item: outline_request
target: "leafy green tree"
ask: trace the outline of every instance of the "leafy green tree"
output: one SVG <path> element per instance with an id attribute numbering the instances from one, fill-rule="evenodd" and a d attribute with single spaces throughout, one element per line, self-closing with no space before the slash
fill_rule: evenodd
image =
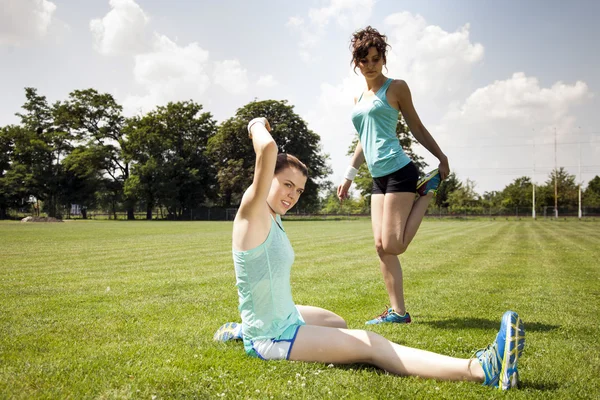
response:
<path id="1" fill-rule="evenodd" d="M 19 173 L 24 174 L 23 183 L 29 194 L 44 202 L 45 210 L 50 217 L 60 217 L 61 191 L 60 183 L 63 178 L 64 171 L 60 162 L 70 152 L 72 136 L 63 129 L 61 125 L 56 123 L 56 119 L 61 109 L 60 103 L 56 103 L 53 107 L 48 106 L 45 96 L 37 95 L 37 90 L 33 88 L 25 88 L 26 102 L 22 107 L 24 111 L 16 114 L 21 118 L 21 124 L 23 131 L 19 132 L 19 139 L 15 143 L 14 160 L 16 164 L 15 169 Z"/>
<path id="2" fill-rule="evenodd" d="M 502 192 L 503 199 L 502 204 L 504 207 L 512 209 L 517 208 L 532 207 L 532 183 L 530 177 L 524 176 L 515 179 L 513 182 L 505 187 Z"/>
<path id="3" fill-rule="evenodd" d="M 247 128 L 248 121 L 261 115 L 267 118 L 273 130 L 271 134 L 278 145 L 279 151 L 295 155 L 306 164 L 309 170 L 309 177 L 307 181 L 304 194 L 296 207 L 300 207 L 304 210 L 314 211 L 319 208 L 319 200 L 318 196 L 319 180 L 330 173 L 330 169 L 327 164 L 327 156 L 321 152 L 319 135 L 308 128 L 306 122 L 300 118 L 286 101 L 267 100 L 252 102 L 238 109 L 235 116 L 223 122 L 219 127 L 216 135 L 209 140 L 208 150 L 218 170 L 219 196 L 221 203 L 226 207 L 239 204 L 244 190 L 250 185 L 254 170 L 255 156 L 251 141 L 248 137 Z"/>
<path id="4" fill-rule="evenodd" d="M 106 190 L 106 186 L 109 182 L 108 178 L 103 176 L 102 173 L 107 168 L 106 164 L 108 159 L 105 147 L 92 143 L 85 146 L 78 146 L 64 159 L 63 164 L 65 171 L 65 175 L 62 184 L 65 201 L 65 205 L 76 204 L 81 205 L 82 215 L 83 219 L 87 219 L 87 210 L 97 207 L 99 197 L 98 194 Z"/>
<path id="5" fill-rule="evenodd" d="M 216 123 L 209 112 L 201 113 L 202 106 L 191 101 L 166 104 L 140 118 L 134 118 L 129 121 L 126 128 L 129 140 L 128 147 L 128 157 L 132 161 L 133 171 L 130 181 L 126 182 L 126 195 L 143 200 L 147 211 L 147 219 L 151 219 L 153 208 L 159 204 L 166 207 L 170 218 L 181 218 L 186 211 L 199 206 L 207 199 L 215 197 L 216 171 L 206 153 L 207 142 L 216 132 Z"/>
<path id="6" fill-rule="evenodd" d="M 540 187 L 539 193 L 540 203 L 540 207 L 549 206 L 553 207 L 555 203 L 554 198 L 554 193 L 555 177 L 557 178 L 558 206 L 560 208 L 576 208 L 578 203 L 578 186 L 575 181 L 575 175 L 570 174 L 562 167 L 559 168 L 552 171 L 549 175 L 548 179 L 543 187 Z M 538 193 L 536 189 L 536 202 L 537 204 Z"/>
<path id="7" fill-rule="evenodd" d="M 457 190 L 462 189 L 462 184 L 454 172 L 451 172 L 447 178 L 443 181 L 442 181 L 434 198 L 434 203 L 437 207 L 441 207 L 446 208 L 450 206 L 450 196 L 453 192 Z"/>
<path id="8" fill-rule="evenodd" d="M 587 186 L 586 191 L 590 191 L 600 195 L 600 176 L 596 175 L 593 179 L 589 181 Z"/>
<path id="9" fill-rule="evenodd" d="M 483 208 L 499 208 L 502 206 L 503 196 L 502 192 L 498 191 L 493 191 L 489 192 L 487 191 L 483 193 L 480 199 L 480 202 Z"/>
<path id="10" fill-rule="evenodd" d="M 477 193 L 475 191 L 475 182 L 469 179 L 467 179 L 465 183 L 455 190 L 450 193 L 448 197 L 449 208 L 451 212 L 460 212 L 470 207 L 474 207 L 477 205 L 478 197 Z"/>
<path id="11" fill-rule="evenodd" d="M 424 175 L 424 171 L 427 165 L 423 158 L 414 152 L 413 145 L 418 143 L 410 132 L 408 127 L 403 118 L 400 118 L 396 127 L 396 135 L 404 151 L 413 162 L 419 171 L 419 176 Z M 362 197 L 366 198 L 370 205 L 370 199 L 373 181 L 365 162 L 359 168 L 357 175 L 354 180 L 354 185 Z M 347 155 L 352 156 L 358 143 L 358 134 L 353 140 L 348 150 Z"/>
<path id="12" fill-rule="evenodd" d="M 102 176 L 109 179 L 102 188 L 108 192 L 101 195 L 111 206 L 112 210 L 116 215 L 117 204 L 123 201 L 127 214 L 127 219 L 132 220 L 134 216 L 135 199 L 124 194 L 124 185 L 130 175 L 130 167 L 125 155 L 127 151 L 128 141 L 123 129 L 125 120 L 122 114 L 122 106 L 117 103 L 112 95 L 107 93 L 100 93 L 94 89 L 76 90 L 69 94 L 69 99 L 62 105 L 59 122 L 67 127 L 77 140 L 85 143 L 87 147 L 94 147 L 93 155 L 102 154 L 106 159 L 100 163 Z M 87 160 L 95 160 L 95 156 L 89 156 Z"/>
<path id="13" fill-rule="evenodd" d="M 6 219 L 8 209 L 16 203 L 15 193 L 18 189 L 9 178 L 11 173 L 11 160 L 14 147 L 14 141 L 12 131 L 16 127 L 12 126 L 8 126 L 0 128 L 0 219 Z"/>
<path id="14" fill-rule="evenodd" d="M 583 193 L 582 198 L 583 205 L 587 207 L 600 207 L 600 176 L 596 176 L 591 180 L 589 181 L 587 187 Z"/>
<path id="15" fill-rule="evenodd" d="M 337 188 L 331 181 L 327 181 L 327 187 L 328 189 L 322 202 L 320 212 L 324 214 L 337 214 L 341 215 L 352 214 L 368 214 L 370 210 L 369 204 L 367 202 L 367 198 L 363 197 L 357 198 L 351 196 L 342 202 L 340 202 L 337 196 Z"/>

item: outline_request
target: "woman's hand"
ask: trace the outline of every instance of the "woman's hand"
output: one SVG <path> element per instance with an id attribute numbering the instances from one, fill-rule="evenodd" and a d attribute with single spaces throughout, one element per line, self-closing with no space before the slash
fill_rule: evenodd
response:
<path id="1" fill-rule="evenodd" d="M 441 179 L 444 180 L 449 176 L 450 172 L 450 170 L 448 160 L 445 156 L 440 162 L 438 168 L 440 176 Z"/>
<path id="2" fill-rule="evenodd" d="M 337 193 L 337 195 L 340 201 L 343 201 L 344 199 L 348 198 L 348 192 L 350 187 L 352 183 L 353 182 L 347 179 L 344 179 L 344 182 L 338 186 Z"/>

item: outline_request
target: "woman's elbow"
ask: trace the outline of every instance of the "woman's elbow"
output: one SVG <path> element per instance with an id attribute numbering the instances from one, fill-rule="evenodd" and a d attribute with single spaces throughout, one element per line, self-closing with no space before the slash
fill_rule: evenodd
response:
<path id="1" fill-rule="evenodd" d="M 275 154 L 275 156 L 278 152 L 278 148 L 276 142 L 272 139 L 261 144 L 257 150 L 261 153 L 264 154 Z"/>

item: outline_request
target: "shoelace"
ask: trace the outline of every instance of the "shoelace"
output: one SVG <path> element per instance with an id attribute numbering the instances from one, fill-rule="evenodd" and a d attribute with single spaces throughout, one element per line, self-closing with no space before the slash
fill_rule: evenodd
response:
<path id="1" fill-rule="evenodd" d="M 387 305 L 385 311 L 378 316 L 377 319 L 383 319 L 389 315 L 389 308 Z"/>
<path id="2" fill-rule="evenodd" d="M 473 359 L 478 359 L 481 363 L 482 367 L 485 372 L 485 367 L 486 365 L 490 367 L 489 374 L 491 379 L 498 374 L 499 371 L 497 359 L 497 351 L 494 344 L 489 344 L 486 348 L 476 351 L 474 355 L 470 358 L 469 363 L 469 368 Z M 480 352 L 480 357 L 476 355 Z"/>

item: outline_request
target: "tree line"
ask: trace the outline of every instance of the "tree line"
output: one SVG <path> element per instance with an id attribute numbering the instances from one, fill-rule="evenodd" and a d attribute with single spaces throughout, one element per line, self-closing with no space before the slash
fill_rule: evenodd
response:
<path id="1" fill-rule="evenodd" d="M 429 206 L 429 213 L 435 213 L 441 210 L 448 214 L 486 214 L 490 212 L 503 214 L 530 213 L 533 208 L 534 196 L 533 182 L 530 177 L 524 176 L 516 178 L 502 190 L 498 191 L 485 192 L 481 195 L 475 191 L 476 183 L 472 180 L 468 179 L 461 181 L 455 173 L 451 172 L 448 178 L 442 182 L 434 199 Z M 554 215 L 555 197 L 555 177 L 556 179 L 558 208 L 563 212 L 575 213 L 579 206 L 579 188 L 574 175 L 568 173 L 565 168 L 561 167 L 550 172 L 547 179 L 544 183 L 535 185 L 535 209 L 537 215 Z M 330 186 L 323 208 L 323 212 L 328 213 L 349 214 L 368 213 L 370 209 L 369 205 L 370 187 L 368 182 L 365 178 L 361 187 L 361 180 L 357 180 L 357 188 L 361 194 L 360 198 L 351 199 L 343 204 L 339 203 L 334 188 Z M 595 176 L 582 191 L 581 201 L 582 207 L 594 214 L 600 214 L 600 176 Z"/>
<path id="2" fill-rule="evenodd" d="M 257 116 L 265 116 L 273 127 L 272 135 L 282 152 L 293 153 L 306 163 L 310 173 L 303 197 L 302 207 L 309 212 L 317 212 L 320 204 L 318 195 L 319 181 L 331 172 L 320 146 L 320 139 L 285 101 L 254 101 L 238 109 L 234 116 L 220 124 L 199 104 L 192 101 L 171 102 L 145 114 L 127 118 L 112 95 L 91 89 L 72 91 L 66 100 L 51 104 L 33 88 L 26 88 L 22 111 L 16 114 L 21 123 L 0 128 L 0 219 L 8 218 L 8 211 L 32 207 L 52 217 L 59 217 L 74 204 L 80 205 L 84 219 L 88 210 L 108 210 L 113 214 L 124 211 L 131 220 L 137 210 L 145 210 L 148 220 L 157 207 L 165 208 L 168 218 L 181 218 L 189 210 L 202 206 L 236 207 L 252 178 L 255 156 L 246 128 L 248 121 Z"/>
<path id="3" fill-rule="evenodd" d="M 146 218 L 151 219 L 155 209 L 166 209 L 166 217 L 172 219 L 184 218 L 188 212 L 201 206 L 235 208 L 239 203 L 244 190 L 251 183 L 255 156 L 246 128 L 248 121 L 257 116 L 266 116 L 273 128 L 272 135 L 282 152 L 294 154 L 307 164 L 310 174 L 302 200 L 297 206 L 306 213 L 370 213 L 371 178 L 364 163 L 359 170 L 354 187 L 358 195 L 341 204 L 336 198 L 337 184 L 325 179 L 331 173 L 327 155 L 321 151 L 319 135 L 311 130 L 286 101 L 253 101 L 238 109 L 234 116 L 219 124 L 201 105 L 193 101 L 172 102 L 144 114 L 126 118 L 121 107 L 111 94 L 89 89 L 72 91 L 67 99 L 50 104 L 35 88 L 25 88 L 25 102 L 18 114 L 21 123 L 0 127 L 0 219 L 7 218 L 10 210 L 32 209 L 59 218 L 74 204 L 80 205 L 83 219 L 89 210 L 106 210 L 116 217 L 116 212 L 126 212 L 128 219 L 134 219 L 136 211 L 145 212 Z M 444 208 L 451 212 L 477 212 L 492 208 L 500 209 L 531 208 L 533 203 L 533 183 L 529 177 L 519 177 L 501 191 L 475 193 L 475 182 L 468 179 L 463 182 L 453 173 L 442 184 L 431 207 Z M 536 209 L 540 212 L 546 207 L 553 207 L 555 177 L 558 187 L 558 202 L 560 208 L 576 208 L 578 203 L 578 187 L 573 176 L 561 168 L 551 172 L 546 183 L 536 186 Z M 422 174 L 428 165 L 412 150 L 415 142 L 404 121 L 400 120 L 396 130 L 397 138 Z M 588 207 L 600 207 L 600 177 L 596 176 L 583 191 L 583 202 Z M 347 151 L 350 156 L 356 144 L 356 138 Z"/>

